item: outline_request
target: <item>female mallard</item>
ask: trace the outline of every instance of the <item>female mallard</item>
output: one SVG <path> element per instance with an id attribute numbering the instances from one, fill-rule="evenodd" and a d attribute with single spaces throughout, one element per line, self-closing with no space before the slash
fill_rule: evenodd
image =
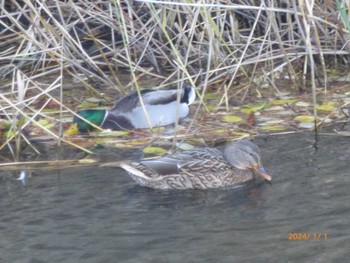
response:
<path id="1" fill-rule="evenodd" d="M 69 129 L 65 132 L 65 135 L 75 135 L 78 131 L 82 132 L 86 132 L 93 129 L 91 123 L 104 129 L 120 130 L 124 129 L 129 130 L 139 128 L 149 128 L 149 122 L 143 109 L 137 92 L 130 93 L 115 103 L 111 110 L 102 110 L 94 109 L 82 110 L 77 113 L 80 117 L 74 116 L 73 123 Z M 161 126 L 165 126 L 176 122 L 177 119 L 185 118 L 189 112 L 189 105 L 192 104 L 195 99 L 195 88 L 187 86 L 182 89 L 178 89 L 174 87 L 162 90 L 143 90 L 140 92 L 142 100 L 149 118 L 150 123 L 152 127 Z M 179 100 L 180 104 L 178 104 L 178 94 L 179 96 Z M 85 122 L 84 119 L 90 122 L 92 123 Z"/>
<path id="2" fill-rule="evenodd" d="M 256 172 L 266 180 L 271 182 L 271 178 L 260 164 L 260 149 L 255 143 L 245 140 L 228 143 L 223 153 L 216 149 L 210 148 L 199 148 L 192 150 L 165 156 L 157 159 L 140 161 L 140 163 L 121 164 L 121 167 L 126 170 L 135 181 L 142 186 L 158 189 L 204 189 L 231 186 L 239 183 L 243 183 L 253 179 L 254 175 L 252 171 Z"/>

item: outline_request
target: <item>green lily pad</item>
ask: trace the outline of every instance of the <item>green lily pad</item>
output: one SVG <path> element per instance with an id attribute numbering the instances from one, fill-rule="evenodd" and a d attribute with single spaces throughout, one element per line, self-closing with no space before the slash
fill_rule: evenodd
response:
<path id="1" fill-rule="evenodd" d="M 295 117 L 294 120 L 295 121 L 303 123 L 310 123 L 315 121 L 315 120 L 314 116 L 306 115 L 302 115 Z"/>
<path id="2" fill-rule="evenodd" d="M 241 122 L 243 120 L 242 117 L 237 116 L 233 115 L 224 115 L 222 119 L 222 121 L 226 122 L 233 123 Z"/>
<path id="3" fill-rule="evenodd" d="M 263 109 L 267 106 L 269 105 L 269 103 L 263 102 L 264 103 L 250 104 L 244 106 L 246 107 L 242 109 L 241 112 L 247 114 L 251 113 L 252 112 L 256 112 Z"/>
<path id="4" fill-rule="evenodd" d="M 297 101 L 298 100 L 292 99 L 281 99 L 277 100 L 273 100 L 269 102 L 273 105 L 281 105 L 293 103 Z"/>
<path id="5" fill-rule="evenodd" d="M 53 127 L 54 125 L 54 123 L 50 123 L 47 119 L 40 119 L 38 122 L 39 126 L 45 127 L 45 128 L 49 129 Z"/>
<path id="6" fill-rule="evenodd" d="M 224 129 L 217 129 L 210 132 L 217 134 L 222 134 L 226 132 L 228 130 Z"/>
<path id="7" fill-rule="evenodd" d="M 284 126 L 280 125 L 269 125 L 265 126 L 262 126 L 261 129 L 267 131 L 282 131 L 288 129 Z"/>
<path id="8" fill-rule="evenodd" d="M 149 154 L 153 154 L 159 156 L 166 154 L 168 151 L 162 148 L 158 147 L 147 147 L 143 149 L 143 152 Z"/>
<path id="9" fill-rule="evenodd" d="M 332 111 L 336 108 L 334 106 L 335 102 L 329 101 L 324 103 L 320 105 L 318 105 L 317 104 L 316 109 L 322 111 Z"/>

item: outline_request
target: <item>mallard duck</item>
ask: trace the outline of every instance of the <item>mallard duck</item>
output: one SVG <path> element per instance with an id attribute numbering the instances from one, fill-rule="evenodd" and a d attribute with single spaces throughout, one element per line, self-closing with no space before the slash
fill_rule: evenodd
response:
<path id="1" fill-rule="evenodd" d="M 149 128 L 149 124 L 147 118 L 143 109 L 137 92 L 130 93 L 116 102 L 112 109 L 108 110 L 90 109 L 77 112 L 80 117 L 74 116 L 72 125 L 66 130 L 65 135 L 73 135 L 78 132 L 86 132 L 92 130 L 94 127 L 89 123 L 83 120 L 84 119 L 103 129 L 122 130 L 122 129 L 129 130 L 139 128 Z M 162 90 L 152 90 L 146 89 L 141 91 L 141 97 L 148 115 L 152 127 L 165 126 L 176 122 L 177 119 L 185 118 L 189 113 L 189 105 L 192 104 L 196 97 L 194 87 L 187 86 L 180 90 L 175 87 Z M 180 107 L 177 101 L 179 92 L 180 92 Z"/>
<path id="2" fill-rule="evenodd" d="M 269 182 L 271 178 L 265 171 L 260 162 L 260 148 L 255 144 L 247 140 L 242 140 L 229 143 L 223 152 L 213 148 L 199 148 L 188 151 L 181 152 L 151 160 L 144 160 L 140 162 L 125 163 L 121 163 L 121 168 L 125 169 L 128 173 L 136 182 L 142 186 L 158 189 L 203 189 L 225 187 L 243 183 L 252 180 L 254 177 L 253 170 Z"/>

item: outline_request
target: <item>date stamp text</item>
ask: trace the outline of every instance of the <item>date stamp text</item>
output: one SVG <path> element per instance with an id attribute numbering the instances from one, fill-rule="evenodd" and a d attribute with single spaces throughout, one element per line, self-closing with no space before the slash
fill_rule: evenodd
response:
<path id="1" fill-rule="evenodd" d="M 291 233 L 292 232 L 288 233 L 288 240 L 327 240 L 328 238 L 328 234 L 326 233 L 320 233 L 312 232 L 308 233 L 298 232 Z"/>

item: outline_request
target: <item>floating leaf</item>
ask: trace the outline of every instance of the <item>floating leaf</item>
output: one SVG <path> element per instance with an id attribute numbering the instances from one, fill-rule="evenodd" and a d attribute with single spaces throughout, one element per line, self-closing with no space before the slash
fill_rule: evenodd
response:
<path id="1" fill-rule="evenodd" d="M 159 132 L 166 129 L 164 128 L 166 127 L 160 126 L 156 127 L 155 127 L 151 129 L 149 129 L 149 131 L 157 133 L 155 132 Z"/>
<path id="2" fill-rule="evenodd" d="M 284 126 L 280 125 L 269 125 L 261 127 L 262 130 L 271 131 L 282 131 L 288 129 Z"/>
<path id="3" fill-rule="evenodd" d="M 167 150 L 164 149 L 159 147 L 147 147 L 143 149 L 143 152 L 149 154 L 153 154 L 158 156 L 163 155 L 167 153 Z"/>
<path id="4" fill-rule="evenodd" d="M 293 103 L 297 101 L 298 100 L 292 99 L 281 99 L 277 100 L 273 100 L 269 102 L 273 105 L 281 105 Z"/>
<path id="5" fill-rule="evenodd" d="M 335 109 L 334 105 L 335 103 L 336 102 L 329 101 L 327 102 L 326 102 L 321 105 L 317 105 L 316 109 L 322 111 L 331 111 Z"/>
<path id="6" fill-rule="evenodd" d="M 301 115 L 294 118 L 294 120 L 298 122 L 305 123 L 310 123 L 315 121 L 315 120 L 314 116 L 306 115 Z"/>
<path id="7" fill-rule="evenodd" d="M 251 112 L 255 112 L 260 110 L 264 108 L 269 104 L 267 103 L 263 102 L 265 103 L 250 104 L 246 105 L 244 109 L 241 110 L 242 113 L 249 114 Z"/>
<path id="8" fill-rule="evenodd" d="M 241 117 L 233 115 L 224 115 L 222 119 L 222 121 L 226 122 L 233 123 L 239 122 L 243 120 Z"/>
<path id="9" fill-rule="evenodd" d="M 43 119 L 43 118 L 39 120 L 38 123 L 39 125 L 44 127 L 48 129 L 52 128 L 54 125 L 54 123 L 50 123 L 47 119 Z"/>
<path id="10" fill-rule="evenodd" d="M 211 132 L 211 133 L 220 134 L 224 133 L 228 130 L 224 129 L 217 129 L 212 131 Z"/>

